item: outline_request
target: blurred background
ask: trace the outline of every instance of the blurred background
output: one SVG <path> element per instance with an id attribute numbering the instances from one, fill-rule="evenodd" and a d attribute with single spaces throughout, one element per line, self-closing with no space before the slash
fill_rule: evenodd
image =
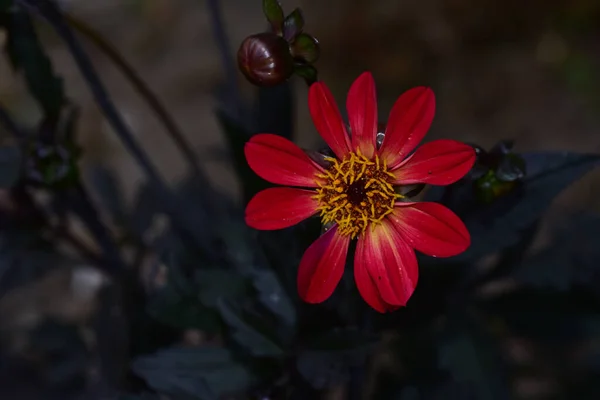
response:
<path id="1" fill-rule="evenodd" d="M 321 57 L 316 64 L 321 79 L 327 83 L 341 106 L 351 82 L 364 70 L 371 70 L 377 83 L 380 118 L 384 122 L 395 99 L 413 85 L 432 86 L 437 98 L 436 116 L 427 140 L 450 138 L 477 144 L 487 149 L 503 139 L 515 139 L 515 151 L 558 150 L 581 152 L 600 152 L 600 0 L 503 0 L 281 0 L 282 6 L 288 12 L 299 6 L 304 12 L 307 30 L 321 42 Z M 123 55 L 166 106 L 187 137 L 201 163 L 216 186 L 235 195 L 240 191 L 231 167 L 224 156 L 224 138 L 214 113 L 216 105 L 214 94 L 224 75 L 204 0 L 62 0 L 65 10 L 99 31 Z M 100 112 L 66 49 L 49 27 L 40 22 L 39 32 L 57 73 L 64 78 L 68 96 L 81 107 L 78 140 L 83 149 L 82 167 L 101 163 L 115 170 L 130 201 L 144 175 L 123 147 Z M 113 99 L 134 133 L 143 144 L 169 183 L 182 177 L 186 165 L 149 108 L 122 75 L 100 51 L 83 41 Z M 233 55 L 244 37 L 267 29 L 259 0 L 224 0 L 220 1 Z M 28 95 L 23 79 L 12 72 L 5 59 L 0 57 L 0 98 L 20 123 L 33 128 L 41 114 L 34 100 Z M 577 210 L 600 211 L 600 172 L 593 171 L 561 194 L 544 218 L 545 223 Z M 306 84 L 295 77 L 296 143 L 312 149 L 320 143 L 308 113 Z M 80 316 L 92 311 L 92 305 L 82 301 L 82 309 L 69 308 L 81 298 L 73 297 L 45 304 L 61 309 L 59 315 Z M 552 384 L 535 381 L 523 383 L 520 394 L 542 393 Z M 249 99 L 256 90 L 238 74 L 240 90 Z M 81 281 L 83 288 L 99 286 L 92 272 Z M 510 349 L 516 359 L 528 353 L 515 342 Z M 60 291 L 61 277 L 53 277 L 57 282 L 41 283 Z M 8 299 L 13 302 L 39 292 L 35 285 L 18 300 Z M 3 310 L 11 309 L 9 302 L 3 299 Z M 40 304 L 55 297 L 40 297 Z M 544 241 L 542 229 L 539 241 Z"/>
<path id="2" fill-rule="evenodd" d="M 320 40 L 322 55 L 317 64 L 321 79 L 328 84 L 342 106 L 351 82 L 364 70 L 372 71 L 376 80 L 381 119 L 385 120 L 393 102 L 404 90 L 417 85 L 432 86 L 437 98 L 436 118 L 427 140 L 444 137 L 473 142 L 487 149 L 501 139 L 516 139 L 516 151 L 559 149 L 577 151 L 600 151 L 600 39 L 600 2 L 593 0 L 522 1 L 426 0 L 415 1 L 377 0 L 282 0 L 284 11 L 300 6 L 304 12 L 308 31 Z M 65 9 L 97 30 L 120 51 L 163 102 L 182 128 L 216 185 L 234 191 L 238 188 L 227 165 L 219 161 L 223 139 L 214 114 L 214 92 L 217 83 L 224 78 L 205 3 L 198 0 L 106 0 L 100 1 L 62 0 Z M 68 96 L 81 106 L 80 143 L 84 148 L 84 163 L 102 161 L 116 168 L 130 195 L 142 175 L 101 115 L 65 48 L 48 26 L 40 24 L 43 38 L 58 74 L 65 78 Z M 93 46 L 87 48 L 111 94 L 134 132 L 148 150 L 166 178 L 171 181 L 182 175 L 184 163 L 148 108 L 115 67 Z M 242 40 L 250 34 L 266 30 L 267 25 L 258 0 L 221 0 L 232 53 L 236 51 Z M 39 112 L 34 100 L 27 96 L 22 79 L 13 75 L 3 58 L 0 62 L 0 98 L 24 123 L 36 121 Z M 315 146 L 318 137 L 308 114 L 305 83 L 295 78 L 297 123 L 296 141 L 305 147 Z M 597 208 L 598 173 L 589 175 L 561 197 L 559 204 Z M 238 74 L 241 90 L 249 97 L 255 89 Z"/>

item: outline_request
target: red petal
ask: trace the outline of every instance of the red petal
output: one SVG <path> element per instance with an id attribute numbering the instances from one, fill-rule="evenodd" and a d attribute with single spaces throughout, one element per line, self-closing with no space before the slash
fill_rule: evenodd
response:
<path id="1" fill-rule="evenodd" d="M 253 228 L 263 230 L 273 230 L 285 228 L 294 225 L 307 218 L 317 213 L 318 201 L 314 199 L 315 193 L 314 191 L 300 189 L 281 187 L 265 189 L 258 193 L 251 199 L 246 208 L 245 215 L 246 224 Z"/>
<path id="2" fill-rule="evenodd" d="M 342 236 L 337 234 L 337 226 L 335 226 L 320 237 L 307 249 L 303 256 L 299 267 L 297 284 L 299 293 L 302 299 L 309 303 L 319 303 L 324 301 L 330 297 L 342 277 L 345 265 L 348 247 L 350 241 L 349 236 Z"/>
<path id="3" fill-rule="evenodd" d="M 365 268 L 375 284 L 383 302 L 395 306 L 405 306 L 416 286 L 418 278 L 418 268 L 416 256 L 413 250 L 394 227 L 390 221 L 385 220 L 374 229 L 368 228 L 363 238 L 359 241 L 355 258 L 355 268 L 360 264 L 359 268 Z M 372 296 L 369 301 L 373 302 Z"/>
<path id="4" fill-rule="evenodd" d="M 364 72 L 355 80 L 350 89 L 347 98 L 347 109 L 352 135 L 352 149 L 360 148 L 361 153 L 369 158 L 373 157 L 376 147 L 377 121 L 377 103 L 375 85 L 372 75 L 368 72 Z"/>
<path id="5" fill-rule="evenodd" d="M 307 156 L 305 152 L 292 142 L 278 135 L 270 134 L 256 134 L 246 144 L 244 148 L 246 159 L 249 165 L 254 172 L 262 178 L 272 183 L 284 185 L 308 187 L 317 187 L 315 174 L 323 171 L 321 168 Z"/>
<path id="6" fill-rule="evenodd" d="M 425 144 L 420 147 L 407 159 L 392 172 L 396 175 L 395 184 L 404 185 L 419 183 L 425 183 L 435 185 L 448 185 L 457 181 L 467 174 L 472 167 L 476 159 L 476 155 L 474 149 L 470 146 L 457 141 L 456 140 L 436 140 Z"/>
<path id="7" fill-rule="evenodd" d="M 399 308 L 399 306 L 390 305 L 383 300 L 380 294 L 376 284 L 369 274 L 368 265 L 364 260 L 365 255 L 364 237 L 360 237 L 358 240 L 355 258 L 354 269 L 355 281 L 359 292 L 367 304 L 380 313 L 390 312 Z"/>
<path id="8" fill-rule="evenodd" d="M 441 204 L 430 202 L 421 202 L 419 203 L 397 203 L 393 213 L 389 217 L 398 231 L 412 247 L 425 254 L 437 257 L 448 257 L 456 255 L 466 250 L 470 244 L 470 235 L 467 228 L 458 216 Z"/>
<path id="9" fill-rule="evenodd" d="M 398 98 L 392 109 L 388 120 L 383 143 L 380 149 L 380 154 L 386 161 L 389 168 L 393 168 L 412 152 L 422 140 L 430 127 L 435 113 L 435 98 L 433 92 L 430 88 L 422 87 L 417 87 L 407 91 Z"/>
<path id="10" fill-rule="evenodd" d="M 310 86 L 308 100 L 310 113 L 317 131 L 339 159 L 343 159 L 349 151 L 350 147 L 350 141 L 342 118 L 333 96 L 325 84 L 321 82 L 316 82 Z"/>

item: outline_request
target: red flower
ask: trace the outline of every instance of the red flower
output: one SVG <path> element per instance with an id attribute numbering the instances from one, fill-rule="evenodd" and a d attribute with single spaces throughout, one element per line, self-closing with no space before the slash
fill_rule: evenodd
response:
<path id="1" fill-rule="evenodd" d="M 245 154 L 249 165 L 259 176 L 272 183 L 296 187 L 277 187 L 261 191 L 250 201 L 246 209 L 246 221 L 249 226 L 263 230 L 274 230 L 289 227 L 318 213 L 323 223 L 334 225 L 306 250 L 300 263 L 297 283 L 300 296 L 308 303 L 320 303 L 331 295 L 343 275 L 350 239 L 358 238 L 354 264 L 354 274 L 357 287 L 365 301 L 379 312 L 391 311 L 406 305 L 417 284 L 418 266 L 414 249 L 434 257 L 449 257 L 463 252 L 470 244 L 470 234 L 458 216 L 442 205 L 430 202 L 408 202 L 395 190 L 395 186 L 423 183 L 435 185 L 447 185 L 456 182 L 470 170 L 475 161 L 475 153 L 471 146 L 452 140 L 436 140 L 423 145 L 413 152 L 430 127 L 435 111 L 434 95 L 430 88 L 418 87 L 405 92 L 396 102 L 391 111 L 381 147 L 377 149 L 377 109 L 375 87 L 372 75 L 366 71 L 351 86 L 347 99 L 351 138 L 331 93 L 323 83 L 317 82 L 309 88 L 309 109 L 317 130 L 336 156 L 325 158 L 331 165 L 324 169 L 297 146 L 283 137 L 271 134 L 257 134 L 245 145 Z"/>

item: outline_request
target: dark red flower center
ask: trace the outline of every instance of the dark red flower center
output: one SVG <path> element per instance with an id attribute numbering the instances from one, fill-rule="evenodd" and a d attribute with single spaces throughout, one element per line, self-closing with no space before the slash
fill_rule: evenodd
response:
<path id="1" fill-rule="evenodd" d="M 387 170 L 387 165 L 376 156 L 371 160 L 359 153 L 350 152 L 342 161 L 327 156 L 326 160 L 332 163 L 331 167 L 323 174 L 318 174 L 318 185 L 316 198 L 319 202 L 320 215 L 323 224 L 334 222 L 338 224 L 338 232 L 343 235 L 347 235 L 353 238 L 364 232 L 370 224 L 379 224 L 385 216 L 392 212 L 394 204 L 402 195 L 395 193 L 392 183 L 394 175 Z"/>
<path id="2" fill-rule="evenodd" d="M 346 193 L 348 202 L 356 206 L 360 205 L 360 203 L 364 201 L 366 197 L 367 189 L 364 188 L 367 182 L 365 179 L 360 179 L 347 187 Z"/>

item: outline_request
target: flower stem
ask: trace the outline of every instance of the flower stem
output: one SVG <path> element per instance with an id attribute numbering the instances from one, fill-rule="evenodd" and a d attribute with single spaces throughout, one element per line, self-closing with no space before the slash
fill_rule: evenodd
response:
<path id="1" fill-rule="evenodd" d="M 171 191 L 157 171 L 147 155 L 131 133 L 111 100 L 107 91 L 101 81 L 90 59 L 65 21 L 61 13 L 51 0 L 18 0 L 21 4 L 40 13 L 63 40 L 68 48 L 96 101 L 107 119 L 127 149 L 141 166 L 153 185 L 160 200 L 164 205 L 167 212 L 185 236 L 203 248 L 206 243 L 204 230 L 198 228 L 204 226 L 203 221 L 199 221 L 198 214 L 187 212 L 185 205 L 180 204 L 180 199 Z"/>
<path id="2" fill-rule="evenodd" d="M 187 141 L 181 130 L 177 125 L 175 121 L 169 114 L 164 106 L 157 97 L 118 51 L 118 50 L 104 39 L 102 35 L 84 22 L 71 15 L 64 13 L 64 20 L 74 29 L 89 40 L 96 46 L 118 67 L 148 104 L 158 117 L 181 153 L 184 155 L 190 168 L 194 174 L 200 175 L 201 171 L 191 146 Z"/>
<path id="3" fill-rule="evenodd" d="M 237 81 L 237 70 L 235 61 L 230 50 L 229 42 L 219 3 L 219 0 L 207 0 L 207 4 L 209 11 L 213 35 L 217 44 L 221 58 L 221 62 L 225 73 L 228 86 L 229 95 L 233 103 L 236 118 L 242 117 L 243 107 L 242 100 Z"/>

